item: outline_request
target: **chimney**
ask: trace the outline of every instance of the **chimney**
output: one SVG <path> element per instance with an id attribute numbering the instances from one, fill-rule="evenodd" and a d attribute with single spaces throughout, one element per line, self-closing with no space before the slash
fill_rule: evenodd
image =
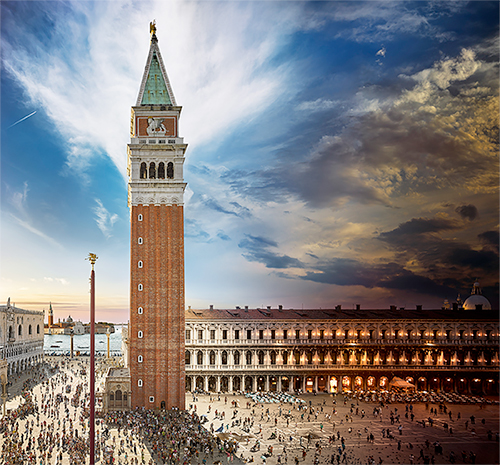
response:
<path id="1" fill-rule="evenodd" d="M 267 310 L 270 311 L 271 310 L 271 306 L 267 306 Z"/>
<path id="2" fill-rule="evenodd" d="M 416 305 L 416 310 L 418 311 L 422 311 L 422 305 Z"/>
<path id="3" fill-rule="evenodd" d="M 240 306 L 236 306 L 235 308 L 239 310 L 240 308 Z"/>
<path id="4" fill-rule="evenodd" d="M 210 310 L 213 310 L 213 304 L 210 305 Z"/>
<path id="5" fill-rule="evenodd" d="M 248 306 L 243 307 L 245 308 L 245 312 L 248 312 Z"/>
<path id="6" fill-rule="evenodd" d="M 337 305 L 335 308 L 335 310 L 336 310 L 340 311 L 341 309 L 341 305 Z"/>
<path id="7" fill-rule="evenodd" d="M 453 311 L 457 311 L 458 309 L 458 302 L 454 302 L 453 301 L 452 306 Z"/>
<path id="8" fill-rule="evenodd" d="M 396 311 L 396 306 L 395 305 L 391 305 L 390 308 L 391 311 Z"/>
<path id="9" fill-rule="evenodd" d="M 360 310 L 360 304 L 356 304 L 356 310 Z"/>
<path id="10" fill-rule="evenodd" d="M 278 308 L 280 310 L 284 309 L 283 308 L 283 305 L 279 305 Z"/>
<path id="11" fill-rule="evenodd" d="M 399 307 L 401 308 L 398 310 L 403 311 L 405 310 L 405 307 Z"/>

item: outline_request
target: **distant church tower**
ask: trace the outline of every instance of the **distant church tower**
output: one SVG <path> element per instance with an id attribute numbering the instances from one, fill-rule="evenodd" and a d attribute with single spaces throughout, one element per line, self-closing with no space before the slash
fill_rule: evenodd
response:
<path id="1" fill-rule="evenodd" d="M 159 49 L 155 24 L 151 22 L 151 41 L 149 53 L 137 101 L 131 112 L 131 139 L 128 145 L 128 202 L 131 214 L 131 270 L 129 343 L 130 347 L 131 407 L 185 409 L 185 341 L 184 233 L 183 196 L 186 185 L 183 179 L 184 154 L 187 146 L 178 135 L 178 127 L 181 108 L 176 103 Z"/>

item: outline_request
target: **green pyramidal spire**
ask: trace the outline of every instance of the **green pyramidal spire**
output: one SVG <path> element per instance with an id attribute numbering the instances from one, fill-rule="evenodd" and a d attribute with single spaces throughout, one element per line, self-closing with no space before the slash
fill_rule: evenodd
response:
<path id="1" fill-rule="evenodd" d="M 156 53 L 153 53 L 152 57 L 141 103 L 141 105 L 146 105 L 161 104 L 172 105 L 172 104 L 165 81 L 163 77 L 158 58 Z"/>
<path id="2" fill-rule="evenodd" d="M 157 105 L 168 105 L 176 106 L 176 102 L 163 61 L 158 45 L 158 40 L 156 36 L 156 28 L 154 23 L 151 23 L 151 39 L 150 48 L 146 64 L 136 105 L 138 106 Z"/>

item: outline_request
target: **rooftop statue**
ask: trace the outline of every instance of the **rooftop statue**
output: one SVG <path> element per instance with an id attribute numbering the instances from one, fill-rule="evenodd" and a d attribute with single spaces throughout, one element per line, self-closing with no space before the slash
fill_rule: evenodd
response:
<path id="1" fill-rule="evenodd" d="M 156 23 L 154 19 L 153 22 L 150 22 L 150 33 L 152 36 L 156 34 Z"/>

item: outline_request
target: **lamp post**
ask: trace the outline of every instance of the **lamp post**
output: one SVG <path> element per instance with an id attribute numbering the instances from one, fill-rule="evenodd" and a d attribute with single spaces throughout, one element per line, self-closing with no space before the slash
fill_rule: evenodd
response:
<path id="1" fill-rule="evenodd" d="M 72 327 L 70 330 L 70 358 L 73 359 L 74 343 L 73 339 L 74 337 L 74 330 Z"/>
<path id="2" fill-rule="evenodd" d="M 90 295 L 91 293 L 90 302 L 90 426 L 89 430 L 90 448 L 90 465 L 95 465 L 95 279 L 94 266 L 98 257 L 94 253 L 89 253 L 88 259 L 92 265 L 90 281 Z"/>

